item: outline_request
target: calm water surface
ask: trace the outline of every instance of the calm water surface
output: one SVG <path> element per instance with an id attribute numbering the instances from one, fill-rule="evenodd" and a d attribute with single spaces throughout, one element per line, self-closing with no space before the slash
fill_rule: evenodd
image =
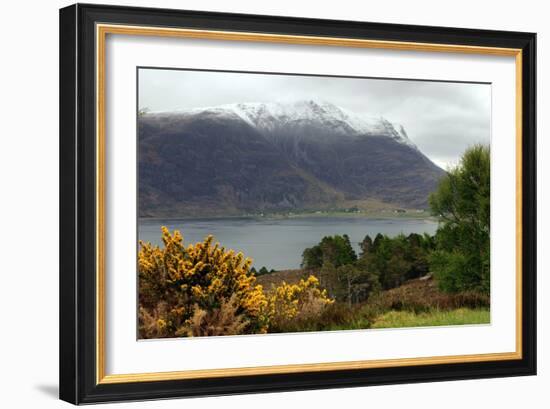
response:
<path id="1" fill-rule="evenodd" d="M 437 221 L 422 219 L 371 219 L 355 217 L 299 217 L 286 219 L 256 219 L 252 218 L 173 220 L 151 220 L 143 219 L 139 221 L 139 240 L 161 245 L 160 234 L 160 226 L 167 226 L 170 230 L 177 229 L 183 234 L 185 244 L 201 241 L 211 233 L 222 246 L 242 252 L 253 259 L 253 265 L 257 268 L 263 266 L 275 270 L 299 268 L 303 250 L 316 244 L 326 235 L 347 234 L 357 253 L 359 249 L 359 244 L 367 234 L 374 238 L 378 232 L 392 237 L 399 234 L 422 233 L 434 234 L 437 228 Z"/>

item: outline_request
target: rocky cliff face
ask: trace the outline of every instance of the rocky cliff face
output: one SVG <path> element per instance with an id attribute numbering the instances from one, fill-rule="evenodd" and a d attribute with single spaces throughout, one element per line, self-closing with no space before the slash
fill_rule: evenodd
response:
<path id="1" fill-rule="evenodd" d="M 366 201 L 375 201 L 392 206 L 412 208 L 426 208 L 428 196 L 444 172 L 423 155 L 409 139 L 403 127 L 393 124 L 382 118 L 365 118 L 346 111 L 332 104 L 308 101 L 285 104 L 249 103 L 165 113 L 147 113 L 139 117 L 139 198 L 140 216 L 175 217 L 226 215 L 278 211 L 328 209 Z"/>

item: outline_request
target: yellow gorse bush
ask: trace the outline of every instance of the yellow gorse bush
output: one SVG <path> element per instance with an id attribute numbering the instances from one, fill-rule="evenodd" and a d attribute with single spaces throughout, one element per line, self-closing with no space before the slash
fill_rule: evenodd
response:
<path id="1" fill-rule="evenodd" d="M 208 328 L 218 328 L 215 335 L 224 335 L 223 329 L 227 328 L 227 334 L 233 334 L 237 327 L 241 333 L 263 333 L 268 331 L 270 320 L 291 319 L 299 315 L 301 309 L 311 305 L 313 299 L 318 307 L 332 302 L 327 296 L 326 291 L 319 289 L 318 280 L 313 276 L 294 285 L 283 284 L 268 295 L 264 293 L 262 286 L 256 284 L 256 277 L 250 270 L 252 260 L 225 248 L 214 242 L 213 236 L 209 236 L 202 242 L 185 246 L 182 234 L 176 230 L 171 234 L 166 227 L 161 227 L 164 248 L 140 241 L 138 257 L 140 316 L 140 336 L 145 338 L 182 336 L 181 334 L 197 334 L 205 332 L 193 327 L 208 320 Z M 230 325 L 227 317 L 233 317 L 238 324 Z M 226 309 L 224 314 L 216 313 L 222 309 Z M 229 299 L 231 308 L 227 308 Z"/>
<path id="2" fill-rule="evenodd" d="M 267 298 L 267 313 L 270 322 L 273 327 L 280 328 L 286 322 L 297 319 L 307 319 L 319 314 L 327 306 L 335 302 L 328 297 L 326 290 L 319 288 L 319 280 L 311 274 L 306 280 L 302 279 L 296 284 L 288 284 L 284 282 L 279 286 L 273 289 Z"/>
<path id="3" fill-rule="evenodd" d="M 207 311 L 219 308 L 225 300 L 229 300 L 233 296 L 238 313 L 243 316 L 247 323 L 247 332 L 265 332 L 264 317 L 262 313 L 268 303 L 260 285 L 255 285 L 256 277 L 250 273 L 251 260 L 232 250 L 226 250 L 217 243 L 213 245 L 213 236 L 208 236 L 204 241 L 185 247 L 181 233 L 176 230 L 172 235 L 166 227 L 162 227 L 162 239 L 164 248 L 141 242 L 138 256 L 140 305 L 146 310 L 160 312 L 159 304 L 163 303 L 164 316 L 156 319 L 166 328 L 166 336 L 174 334 L 192 317 L 194 309 L 199 308 Z"/>

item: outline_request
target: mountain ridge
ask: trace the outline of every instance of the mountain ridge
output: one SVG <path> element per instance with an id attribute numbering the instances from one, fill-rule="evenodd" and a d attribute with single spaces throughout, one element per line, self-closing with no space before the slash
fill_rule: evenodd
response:
<path id="1" fill-rule="evenodd" d="M 326 101 L 318 102 L 311 100 L 297 100 L 290 102 L 255 102 L 226 104 L 214 106 L 166 111 L 149 112 L 148 115 L 166 116 L 189 115 L 207 112 L 223 115 L 234 114 L 250 125 L 264 132 L 274 131 L 272 124 L 302 121 L 309 121 L 332 118 L 328 121 L 322 121 L 324 125 L 333 125 L 334 131 L 351 130 L 356 134 L 369 135 L 379 135 L 384 134 L 398 141 L 416 148 L 415 144 L 409 139 L 404 127 L 400 124 L 394 124 L 381 116 L 377 117 L 357 114 Z M 349 129 L 338 129 L 334 124 L 345 126 Z"/>
<path id="2" fill-rule="evenodd" d="M 410 140 L 403 126 L 393 124 L 382 117 L 372 118 L 351 113 L 330 103 L 309 100 L 289 103 L 245 103 L 175 111 L 146 113 L 138 116 L 139 156 L 139 196 L 141 217 L 167 216 L 171 217 L 237 215 L 244 213 L 328 209 L 354 203 L 377 202 L 383 205 L 425 209 L 428 195 L 444 172 L 429 160 Z"/>

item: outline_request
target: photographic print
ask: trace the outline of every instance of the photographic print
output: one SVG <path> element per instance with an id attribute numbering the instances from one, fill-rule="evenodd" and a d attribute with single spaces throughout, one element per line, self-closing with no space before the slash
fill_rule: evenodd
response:
<path id="1" fill-rule="evenodd" d="M 143 339 L 443 326 L 490 324 L 490 180 L 491 84 L 485 83 L 448 82 L 395 79 L 152 68 L 138 68 L 137 136 L 138 140 L 138 338 Z"/>
<path id="2" fill-rule="evenodd" d="M 60 399 L 76 404 L 367 386 L 536 374 L 536 33 L 177 10 L 77 4 L 60 9 L 59 167 L 60 209 L 59 351 Z"/>

